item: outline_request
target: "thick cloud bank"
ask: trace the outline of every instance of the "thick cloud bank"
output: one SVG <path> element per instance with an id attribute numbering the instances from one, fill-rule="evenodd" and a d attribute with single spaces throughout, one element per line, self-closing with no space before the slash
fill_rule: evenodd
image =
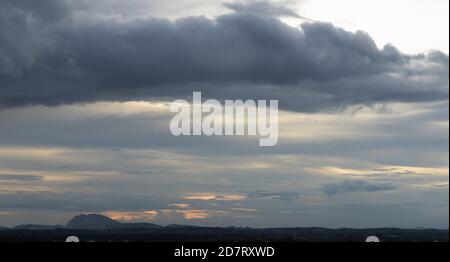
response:
<path id="1" fill-rule="evenodd" d="M 14 107 L 37 104 L 54 105 L 79 102 L 143 99 L 158 97 L 173 98 L 187 95 L 198 89 L 210 97 L 257 98 L 279 99 L 281 107 L 297 111 L 313 111 L 343 108 L 351 105 L 396 102 L 420 102 L 448 100 L 448 55 L 438 52 L 407 56 L 391 46 L 378 49 L 371 37 L 363 32 L 352 33 L 325 23 L 304 23 L 300 29 L 288 26 L 276 18 L 248 12 L 223 15 L 214 20 L 201 17 L 192 17 L 180 19 L 174 22 L 162 19 L 145 19 L 123 20 L 93 16 L 77 16 L 75 12 L 78 7 L 70 1 L 47 1 L 37 4 L 33 1 L 1 1 L 0 10 L 0 108 Z"/>

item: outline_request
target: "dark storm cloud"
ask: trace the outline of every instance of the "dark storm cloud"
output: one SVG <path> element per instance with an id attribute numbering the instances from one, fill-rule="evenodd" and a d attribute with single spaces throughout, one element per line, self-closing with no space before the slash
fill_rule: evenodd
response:
<path id="1" fill-rule="evenodd" d="M 72 0 L 47 0 L 43 1 L 27 0 L 3 0 L 0 6 L 4 9 L 8 9 L 8 11 L 13 12 L 22 13 L 23 15 L 30 16 L 36 19 L 43 21 L 54 21 L 62 19 L 70 14 L 72 9 Z"/>
<path id="2" fill-rule="evenodd" d="M 342 182 L 338 183 L 324 185 L 321 190 L 327 194 L 327 195 L 331 196 L 339 194 L 347 193 L 364 192 L 377 192 L 382 191 L 393 190 L 397 188 L 393 185 L 385 183 L 380 183 L 370 182 L 362 180 L 347 180 Z"/>
<path id="3" fill-rule="evenodd" d="M 35 60 L 37 53 L 45 44 L 39 37 L 39 32 L 34 31 L 31 25 L 34 19 L 24 11 L 20 9 L 9 8 L 9 1 L 0 3 L 0 72 L 1 84 L 3 87 L 4 83 L 5 77 L 14 76 L 19 76 L 23 68 L 31 67 Z"/>
<path id="4" fill-rule="evenodd" d="M 351 33 L 327 23 L 315 23 L 303 24 L 301 30 L 285 25 L 276 18 L 250 13 L 237 13 L 221 16 L 214 20 L 193 17 L 181 19 L 174 22 L 162 19 L 139 19 L 128 21 L 95 18 L 80 20 L 70 15 L 70 5 L 62 5 L 56 1 L 47 1 L 38 6 L 27 4 L 31 1 L 6 1 L 0 12 L 0 108 L 39 104 L 52 105 L 91 101 L 143 99 L 158 97 L 171 98 L 189 95 L 195 90 L 203 91 L 207 97 L 222 98 L 279 99 L 282 107 L 297 111 L 312 111 L 345 108 L 350 105 L 392 102 L 418 102 L 448 100 L 448 56 L 438 52 L 413 56 L 403 54 L 390 45 L 380 50 L 369 36 L 363 32 Z M 55 12 L 54 19 L 43 19 L 52 16 L 44 12 Z"/>
<path id="5" fill-rule="evenodd" d="M 286 3 L 278 5 L 271 3 L 267 1 L 252 1 L 246 3 L 242 2 L 224 3 L 223 5 L 229 9 L 236 12 L 261 14 L 271 16 L 278 16 L 293 17 L 298 18 L 309 21 L 314 21 L 310 19 L 302 16 L 292 9 L 286 6 Z"/>

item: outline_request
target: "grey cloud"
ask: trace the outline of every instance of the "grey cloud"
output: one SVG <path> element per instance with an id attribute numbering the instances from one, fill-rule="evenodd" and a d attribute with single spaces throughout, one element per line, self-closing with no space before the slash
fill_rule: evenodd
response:
<path id="1" fill-rule="evenodd" d="M 16 28 L 22 24 L 9 16 L 18 10 L 27 17 L 34 9 L 16 6 L 2 10 L 0 52 L 0 108 L 39 104 L 52 105 L 81 102 L 157 98 L 172 98 L 190 95 L 195 90 L 203 91 L 206 96 L 217 98 L 231 97 L 236 99 L 236 94 L 245 99 L 279 99 L 281 107 L 297 111 L 337 110 L 355 104 L 370 104 L 392 102 L 419 102 L 448 100 L 448 56 L 438 52 L 413 56 L 403 54 L 390 45 L 380 50 L 365 32 L 351 33 L 327 23 L 317 23 L 303 24 L 301 30 L 285 25 L 278 19 L 251 13 L 237 13 L 221 16 L 214 20 L 198 17 L 180 19 L 174 22 L 162 19 L 137 19 L 129 21 L 117 21 L 110 19 L 93 19 L 82 21 L 71 18 L 44 23 L 42 30 L 29 34 L 33 28 L 31 24 L 26 24 L 21 28 Z"/>
<path id="2" fill-rule="evenodd" d="M 42 176 L 32 175 L 22 175 L 4 174 L 0 174 L 0 181 L 39 181 L 43 180 L 43 178 Z"/>
<path id="3" fill-rule="evenodd" d="M 235 12 L 249 13 L 253 13 L 272 16 L 278 16 L 293 17 L 302 19 L 308 21 L 313 21 L 313 20 L 300 15 L 294 10 L 288 7 L 286 2 L 282 4 L 275 4 L 268 1 L 253 1 L 241 2 L 237 1 L 232 3 L 224 3 L 223 5 L 229 9 Z"/>
<path id="4" fill-rule="evenodd" d="M 97 212 L 115 210 L 131 210 L 160 209 L 166 207 L 167 203 L 155 198 L 151 198 L 148 196 L 131 196 L 126 194 L 112 193 L 95 193 L 73 192 L 58 193 L 42 192 L 34 192 L 32 193 L 26 193 L 6 194 L 2 195 L 2 203 L 0 210 L 17 209 L 42 210 L 55 210 L 64 211 L 87 212 Z"/>
<path id="5" fill-rule="evenodd" d="M 383 183 L 371 182 L 360 180 L 347 180 L 342 182 L 324 185 L 321 190 L 327 194 L 327 195 L 331 196 L 344 193 L 367 192 L 376 192 L 383 191 L 392 190 L 396 189 L 396 186 L 387 183 Z"/>

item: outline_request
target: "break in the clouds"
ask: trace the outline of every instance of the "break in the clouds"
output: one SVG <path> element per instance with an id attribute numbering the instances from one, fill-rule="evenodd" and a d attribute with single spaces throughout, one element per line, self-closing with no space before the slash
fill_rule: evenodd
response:
<path id="1" fill-rule="evenodd" d="M 71 1 L 46 1 L 38 5 L 29 1 L 3 1 L 0 13 L 0 54 L 0 77 L 1 89 L 0 106 L 4 108 L 36 104 L 53 105 L 78 102 L 139 99 L 159 97 L 178 97 L 188 95 L 194 90 L 202 90 L 207 97 L 234 97 L 238 88 L 240 97 L 276 98 L 280 100 L 280 106 L 296 111 L 316 111 L 343 108 L 353 105 L 395 102 L 413 102 L 444 101 L 448 99 L 448 56 L 437 51 L 416 55 L 407 55 L 389 45 L 379 49 L 371 37 L 363 32 L 349 32 L 327 23 L 305 23 L 299 28 L 288 26 L 276 18 L 251 12 L 239 12 L 220 16 L 215 19 L 200 17 L 187 17 L 173 21 L 151 18 L 126 20 L 93 16 L 89 19 L 80 19 L 74 13 L 75 8 Z"/>

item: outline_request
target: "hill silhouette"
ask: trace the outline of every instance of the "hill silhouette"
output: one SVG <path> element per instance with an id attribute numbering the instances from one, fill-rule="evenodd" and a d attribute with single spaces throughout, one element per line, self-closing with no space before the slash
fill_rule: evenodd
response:
<path id="1" fill-rule="evenodd" d="M 66 224 L 66 228 L 71 229 L 104 229 L 111 228 L 120 224 L 120 222 L 114 220 L 108 217 L 102 215 L 94 214 L 82 214 L 74 217 Z"/>

